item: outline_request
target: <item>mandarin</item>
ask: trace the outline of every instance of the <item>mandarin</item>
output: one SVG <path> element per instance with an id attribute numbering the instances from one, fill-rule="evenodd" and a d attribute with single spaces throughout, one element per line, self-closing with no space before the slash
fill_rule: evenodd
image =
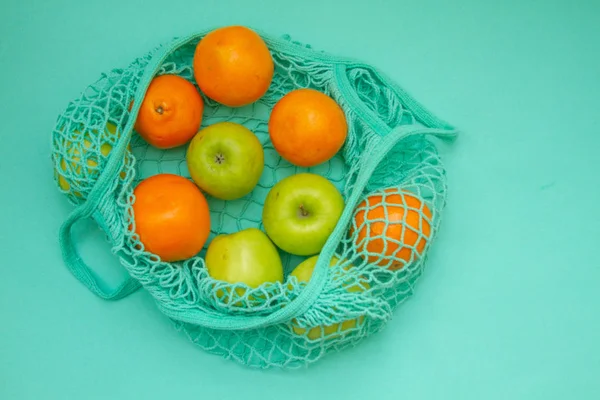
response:
<path id="1" fill-rule="evenodd" d="M 197 254 L 203 247 L 210 233 L 210 216 L 207 201 L 197 186 L 186 178 L 172 174 L 165 173 L 152 176 L 143 180 L 134 190 L 135 201 L 133 205 L 135 224 L 135 230 L 146 250 L 160 257 L 162 261 L 172 262 L 187 259 Z"/>
<path id="2" fill-rule="evenodd" d="M 290 92 L 281 98 L 274 106 L 269 119 L 268 128 L 271 140 L 276 151 L 286 160 L 295 165 L 303 167 L 311 167 L 322 163 L 332 158 L 342 147 L 346 139 L 348 128 L 345 115 L 341 107 L 330 97 L 325 94 L 313 89 L 298 89 Z"/>
<path id="3" fill-rule="evenodd" d="M 166 74 L 155 77 L 151 82 L 145 95 L 138 114 L 134 128 L 150 145 L 162 149 L 166 149 L 180 146 L 188 142 L 198 131 L 201 125 L 204 108 L 204 102 L 195 86 L 185 79 L 177 75 Z"/>
<path id="4" fill-rule="evenodd" d="M 274 72 L 274 63 L 270 52 L 265 42 L 255 31 L 243 26 L 228 26 L 211 31 L 200 40 L 196 47 L 193 62 L 194 75 L 197 83 L 204 94 L 217 102 L 230 107 L 240 107 L 255 102 L 265 94 L 271 83 Z"/>
<path id="5" fill-rule="evenodd" d="M 422 252 L 431 234 L 430 222 L 432 217 L 431 211 L 421 199 L 409 192 L 392 188 L 384 190 L 384 195 L 380 194 L 371 195 L 360 203 L 355 218 L 355 226 L 359 231 L 355 242 L 359 252 L 368 252 L 368 262 L 382 266 L 389 265 L 389 270 L 400 270 Z M 351 234 L 355 233 L 352 227 Z"/>

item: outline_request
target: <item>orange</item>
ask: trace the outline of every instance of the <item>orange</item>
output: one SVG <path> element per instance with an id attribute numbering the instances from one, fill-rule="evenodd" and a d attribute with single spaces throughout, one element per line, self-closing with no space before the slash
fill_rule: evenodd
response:
<path id="1" fill-rule="evenodd" d="M 284 159 L 297 166 L 308 167 L 320 164 L 332 158 L 341 148 L 346 140 L 348 128 L 345 114 L 339 105 L 330 97 L 325 94 L 313 89 L 297 89 L 283 96 L 274 106 L 269 119 L 268 128 L 271 140 L 275 149 Z"/>
<path id="2" fill-rule="evenodd" d="M 135 130 L 152 146 L 162 149 L 166 149 L 180 146 L 188 142 L 198 131 L 201 125 L 204 108 L 203 100 L 195 86 L 180 76 L 167 74 L 156 77 L 150 83 L 140 108 L 135 125 Z"/>
<path id="3" fill-rule="evenodd" d="M 382 266 L 389 264 L 393 256 L 396 260 L 391 261 L 390 270 L 399 270 L 412 261 L 416 256 L 421 254 L 431 234 L 431 228 L 430 223 L 432 215 L 426 204 L 419 198 L 410 192 L 393 189 L 385 189 L 385 197 L 380 194 L 370 196 L 359 204 L 355 219 L 356 226 L 359 231 L 355 242 L 359 251 L 371 253 L 367 256 L 369 262 Z M 384 220 L 388 221 L 387 226 Z"/>
<path id="4" fill-rule="evenodd" d="M 241 26 L 228 26 L 211 31 L 201 39 L 197 45 L 193 61 L 194 76 L 198 85 L 204 94 L 217 102 L 230 107 L 239 107 L 255 102 L 265 94 L 271 83 L 274 72 L 274 63 L 270 52 L 266 44 L 258 34 L 249 28 Z"/>
<path id="5" fill-rule="evenodd" d="M 136 232 L 147 251 L 160 257 L 162 261 L 172 262 L 187 259 L 197 254 L 203 247 L 210 233 L 210 217 L 208 205 L 204 196 L 195 184 L 183 177 L 177 175 L 164 173 L 152 176 L 142 181 L 134 190 L 135 201 L 133 205 Z"/>

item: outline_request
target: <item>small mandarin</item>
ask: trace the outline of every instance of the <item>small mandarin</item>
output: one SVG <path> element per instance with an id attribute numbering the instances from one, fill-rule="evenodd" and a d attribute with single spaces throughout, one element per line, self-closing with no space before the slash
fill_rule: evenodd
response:
<path id="1" fill-rule="evenodd" d="M 141 104 L 134 128 L 148 143 L 157 148 L 166 149 L 177 147 L 185 144 L 197 133 L 201 125 L 204 108 L 202 97 L 194 85 L 181 76 L 167 74 L 158 76 L 152 80 Z"/>

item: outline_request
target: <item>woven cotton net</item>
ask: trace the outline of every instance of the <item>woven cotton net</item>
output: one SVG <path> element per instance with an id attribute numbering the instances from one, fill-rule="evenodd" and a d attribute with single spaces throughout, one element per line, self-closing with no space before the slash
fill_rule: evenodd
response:
<path id="1" fill-rule="evenodd" d="M 204 248 L 197 256 L 182 262 L 168 263 L 145 251 L 137 236 L 128 227 L 133 225 L 133 189 L 141 180 L 158 173 L 174 173 L 189 178 L 185 160 L 186 146 L 162 151 L 147 144 L 132 128 L 136 113 L 151 77 L 164 74 L 177 74 L 194 83 L 192 64 L 195 46 L 205 33 L 199 33 L 158 47 L 125 67 L 104 74 L 68 105 L 58 120 L 52 136 L 52 155 L 57 185 L 76 208 L 61 230 L 61 244 L 65 262 L 74 275 L 100 297 L 114 299 L 124 297 L 141 286 L 153 296 L 160 310 L 194 343 L 209 351 L 254 367 L 298 367 L 316 361 L 329 352 L 352 346 L 384 327 L 398 305 L 410 297 L 427 261 L 427 253 L 437 234 L 446 200 L 446 176 L 432 137 L 453 137 L 453 128 L 430 114 L 404 91 L 369 65 L 328 55 L 290 39 L 262 35 L 270 49 L 277 68 L 269 92 L 255 104 L 240 108 L 227 108 L 205 97 L 204 126 L 227 120 L 243 124 L 258 136 L 265 151 L 265 168 L 256 189 L 242 199 L 226 201 L 207 196 L 211 214 L 211 234 Z M 304 258 L 280 251 L 286 275 L 282 283 L 268 283 L 256 288 L 214 280 L 208 275 L 204 260 L 205 249 L 215 235 L 254 227 L 262 229 L 261 218 L 263 204 L 270 188 L 284 177 L 307 171 L 327 177 L 341 192 L 346 202 L 344 213 L 321 253 L 310 282 L 300 282 L 289 274 Z M 267 127 L 270 110 L 281 97 L 293 89 L 310 87 L 328 94 L 343 107 L 349 126 L 348 138 L 342 150 L 328 162 L 312 168 L 296 167 L 281 158 L 270 143 Z M 108 288 L 78 255 L 70 228 L 78 219 L 93 217 L 105 231 L 116 257 L 132 277 L 116 288 Z M 391 228 L 397 235 L 390 238 Z"/>

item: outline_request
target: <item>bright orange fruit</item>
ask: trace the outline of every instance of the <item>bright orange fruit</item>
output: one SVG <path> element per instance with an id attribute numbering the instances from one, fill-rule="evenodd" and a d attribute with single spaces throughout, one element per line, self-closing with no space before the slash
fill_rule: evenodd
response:
<path id="1" fill-rule="evenodd" d="M 271 83 L 274 72 L 274 63 L 270 52 L 265 42 L 255 31 L 243 26 L 229 26 L 213 30 L 202 38 L 197 45 L 193 61 L 194 76 L 199 87 L 206 96 L 222 104 L 232 107 L 239 107 L 255 102 L 265 94 Z"/>
<path id="2" fill-rule="evenodd" d="M 172 262 L 187 259 L 197 254 L 203 247 L 210 233 L 210 216 L 207 201 L 197 186 L 186 178 L 177 175 L 164 173 L 152 176 L 142 181 L 134 190 L 135 201 L 133 205 L 136 232 L 147 251 L 160 257 L 162 261 Z"/>
<path id="3" fill-rule="evenodd" d="M 432 217 L 431 211 L 423 201 L 412 193 L 395 189 L 385 189 L 385 196 L 379 194 L 369 196 L 358 205 L 360 211 L 355 214 L 355 223 L 359 231 L 355 242 L 359 251 L 373 253 L 367 257 L 369 262 L 379 265 L 387 265 L 392 257 L 397 258 L 389 266 L 389 270 L 397 270 L 402 268 L 423 252 L 425 246 L 431 234 L 430 222 Z M 383 221 L 387 220 L 387 224 Z"/>
<path id="4" fill-rule="evenodd" d="M 346 140 L 348 128 L 345 115 L 341 107 L 330 97 L 325 94 L 313 89 L 299 89 L 290 92 L 281 98 L 275 105 L 271 113 L 268 126 L 270 137 L 275 149 L 284 159 L 297 166 L 308 167 L 320 164 L 332 158 L 341 148 Z"/>
<path id="5" fill-rule="evenodd" d="M 203 100 L 195 86 L 185 79 L 177 75 L 166 74 L 155 77 L 150 83 L 140 108 L 134 128 L 147 142 L 157 148 L 166 149 L 180 146 L 188 142 L 198 131 L 201 125 L 204 108 Z"/>

